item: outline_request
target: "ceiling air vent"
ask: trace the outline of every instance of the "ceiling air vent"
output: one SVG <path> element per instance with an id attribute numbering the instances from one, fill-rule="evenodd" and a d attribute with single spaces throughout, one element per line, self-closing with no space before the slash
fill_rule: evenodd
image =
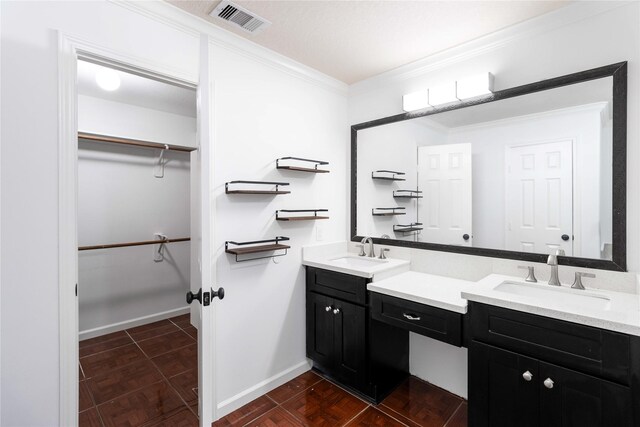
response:
<path id="1" fill-rule="evenodd" d="M 269 26 L 271 22 L 254 14 L 246 9 L 227 0 L 222 0 L 209 14 L 210 16 L 224 20 L 234 24 L 246 31 L 253 34 L 257 34 Z"/>

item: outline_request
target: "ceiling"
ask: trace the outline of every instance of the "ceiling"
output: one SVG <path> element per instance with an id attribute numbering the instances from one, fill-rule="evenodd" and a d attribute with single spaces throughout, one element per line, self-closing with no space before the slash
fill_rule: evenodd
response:
<path id="1" fill-rule="evenodd" d="M 77 80 L 79 94 L 137 106 L 195 118 L 197 109 L 196 104 L 196 91 L 167 83 L 118 70 L 114 70 L 120 78 L 121 83 L 119 88 L 114 91 L 106 91 L 99 87 L 96 81 L 96 72 L 107 67 L 81 60 L 78 61 Z"/>
<path id="2" fill-rule="evenodd" d="M 220 1 L 166 0 L 181 9 L 346 83 L 351 84 L 420 59 L 551 11 L 570 3 L 566 1 L 377 1 L 325 1 L 319 0 L 297 1 L 236 1 L 235 3 L 272 22 L 272 25 L 259 34 L 251 34 L 225 21 L 208 15 Z"/>

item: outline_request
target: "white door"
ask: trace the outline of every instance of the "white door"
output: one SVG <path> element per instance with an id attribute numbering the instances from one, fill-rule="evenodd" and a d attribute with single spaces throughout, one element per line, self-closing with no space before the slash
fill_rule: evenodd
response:
<path id="1" fill-rule="evenodd" d="M 418 184 L 419 190 L 423 191 L 423 198 L 419 200 L 419 217 L 424 226 L 420 237 L 421 241 L 433 243 L 468 246 L 472 246 L 472 177 L 471 144 L 467 143 L 429 146 L 418 147 Z"/>
<path id="2" fill-rule="evenodd" d="M 573 160 L 571 139 L 557 142 L 541 143 L 521 146 L 507 147 L 505 156 L 506 164 L 506 250 L 530 252 L 547 254 L 561 247 L 569 257 L 573 252 Z"/>
<path id="3" fill-rule="evenodd" d="M 200 426 L 210 426 L 214 419 L 216 407 L 214 373 L 214 346 L 214 307 L 218 300 L 214 300 L 216 290 L 214 285 L 213 230 L 212 188 L 213 188 L 211 130 L 212 121 L 211 116 L 212 85 L 210 78 L 210 57 L 208 37 L 202 35 L 200 55 L 200 75 L 198 87 L 198 116 L 197 125 L 199 149 L 191 153 L 191 291 L 187 298 L 200 294 L 200 300 L 193 299 L 191 303 L 191 322 L 198 330 L 198 397 Z"/>

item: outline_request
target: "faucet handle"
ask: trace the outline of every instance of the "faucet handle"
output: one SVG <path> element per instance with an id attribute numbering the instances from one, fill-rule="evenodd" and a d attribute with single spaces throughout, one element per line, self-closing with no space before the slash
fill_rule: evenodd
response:
<path id="1" fill-rule="evenodd" d="M 360 251 L 359 256 L 364 256 L 366 255 L 364 249 L 364 245 L 362 244 L 358 244 L 355 246 L 360 248 Z"/>
<path id="2" fill-rule="evenodd" d="M 387 258 L 385 254 L 385 252 L 389 252 L 390 249 L 386 248 L 380 248 L 380 254 L 378 258 L 381 259 L 385 259 Z"/>
<path id="3" fill-rule="evenodd" d="M 537 278 L 535 277 L 534 266 L 519 266 L 516 268 L 521 269 L 528 269 L 528 273 L 526 278 L 525 279 L 526 282 L 537 283 Z"/>
<path id="4" fill-rule="evenodd" d="M 593 278 L 597 277 L 596 276 L 595 274 L 582 272 L 576 272 L 575 274 L 575 278 L 574 282 L 570 288 L 584 290 L 585 288 L 582 283 L 582 277 Z"/>

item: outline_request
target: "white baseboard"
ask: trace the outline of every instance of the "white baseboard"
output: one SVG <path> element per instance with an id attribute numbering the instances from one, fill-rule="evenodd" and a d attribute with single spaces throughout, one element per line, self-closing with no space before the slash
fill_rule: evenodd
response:
<path id="1" fill-rule="evenodd" d="M 304 361 L 265 380 L 219 403 L 217 410 L 217 418 L 220 418 L 228 414 L 250 402 L 311 369 L 311 363 L 307 360 Z"/>
<path id="2" fill-rule="evenodd" d="M 190 311 L 189 307 L 182 307 L 150 315 L 132 319 L 125 321 L 111 324 L 79 332 L 79 340 L 81 341 L 87 339 L 130 328 L 146 324 L 165 319 L 184 314 L 189 313 Z"/>

